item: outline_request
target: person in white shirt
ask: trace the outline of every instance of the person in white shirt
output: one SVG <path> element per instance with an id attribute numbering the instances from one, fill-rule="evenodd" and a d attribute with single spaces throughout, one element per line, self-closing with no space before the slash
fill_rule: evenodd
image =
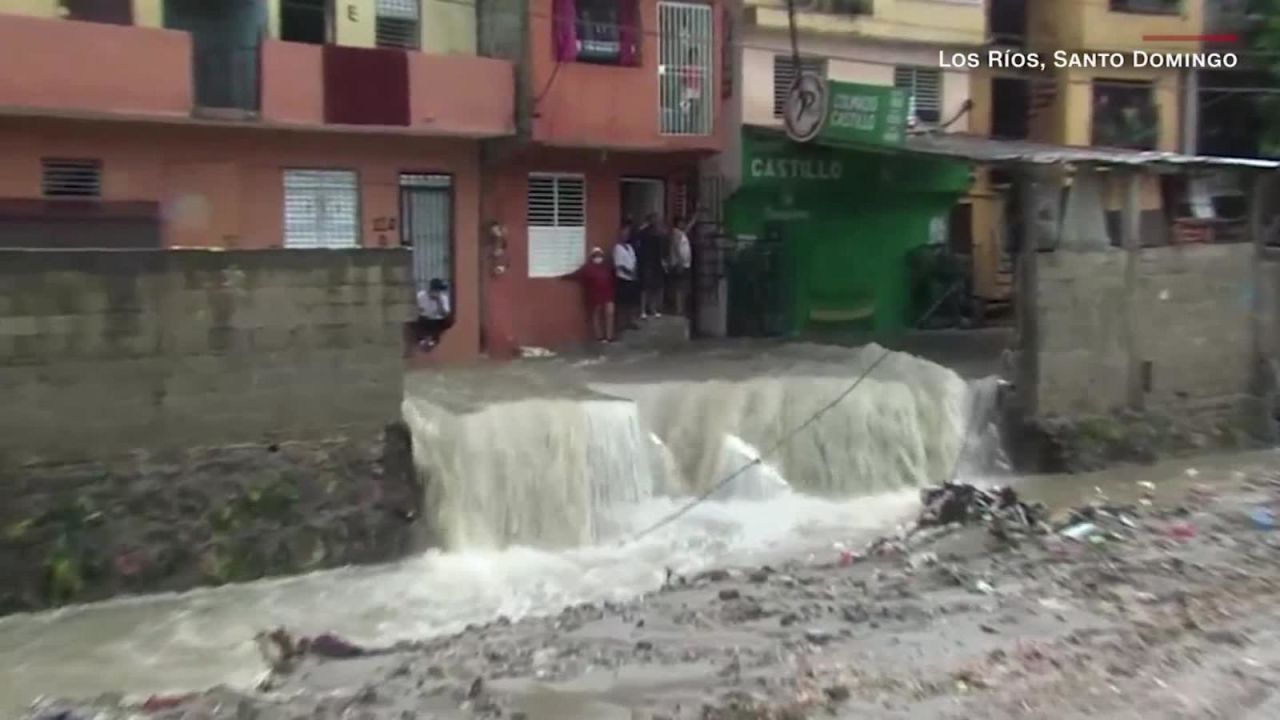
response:
<path id="1" fill-rule="evenodd" d="M 612 250 L 615 279 L 615 311 L 617 326 L 623 328 L 634 328 L 639 309 L 640 299 L 640 289 L 637 272 L 637 256 L 632 224 L 629 218 L 624 220 L 619 239 Z"/>
<path id="2" fill-rule="evenodd" d="M 448 284 L 440 278 L 433 278 L 425 290 L 420 289 L 417 294 L 418 316 L 415 325 L 417 344 L 421 350 L 430 350 L 437 345 L 441 336 L 453 325 L 454 319 L 451 306 Z"/>
<path id="3" fill-rule="evenodd" d="M 670 256 L 668 260 L 668 272 L 667 285 L 671 298 L 671 303 L 676 317 L 685 315 L 688 296 L 691 288 L 692 252 L 688 232 L 693 223 L 692 218 L 688 223 L 678 216 L 672 224 L 670 244 Z"/>

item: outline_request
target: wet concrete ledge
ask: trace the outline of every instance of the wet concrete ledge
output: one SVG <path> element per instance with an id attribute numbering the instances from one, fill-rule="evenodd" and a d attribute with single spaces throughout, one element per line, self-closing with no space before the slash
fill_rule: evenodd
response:
<path id="1" fill-rule="evenodd" d="M 123 595 L 173 591 L 356 564 L 390 561 L 418 549 L 422 493 L 414 474 L 407 429 L 394 423 L 380 435 L 144 453 L 93 462 L 34 464 L 0 471 L 0 485 L 7 495 L 0 512 L 0 614 L 38 610 Z"/>

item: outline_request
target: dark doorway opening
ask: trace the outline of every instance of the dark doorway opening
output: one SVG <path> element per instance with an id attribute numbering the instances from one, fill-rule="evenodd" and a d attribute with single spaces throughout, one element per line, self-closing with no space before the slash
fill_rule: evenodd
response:
<path id="1" fill-rule="evenodd" d="M 132 0 L 63 0 L 63 6 L 66 10 L 68 19 L 129 26 L 133 24 L 132 5 Z"/>
<path id="2" fill-rule="evenodd" d="M 994 138 L 1017 140 L 1025 139 L 1029 136 L 1030 122 L 1030 83 L 1028 79 L 1012 77 L 994 77 L 992 81 L 992 121 L 991 134 Z"/>
<path id="3" fill-rule="evenodd" d="M 257 113 L 259 100 L 258 67 L 260 42 L 265 30 L 265 8 L 254 0 L 222 0 L 214 4 L 203 0 L 164 0 L 164 24 L 167 29 L 188 31 L 192 38 L 192 54 L 195 103 L 198 109 L 237 111 L 250 114 Z"/>
<path id="4" fill-rule="evenodd" d="M 323 45 L 332 41 L 331 28 L 331 0 L 282 0 L 280 11 L 281 24 L 280 31 L 282 40 L 292 42 Z"/>
<path id="5" fill-rule="evenodd" d="M 1021 47 L 1025 45 L 1027 21 L 1027 0 L 991 0 L 988 7 L 988 22 L 993 41 L 999 45 Z"/>

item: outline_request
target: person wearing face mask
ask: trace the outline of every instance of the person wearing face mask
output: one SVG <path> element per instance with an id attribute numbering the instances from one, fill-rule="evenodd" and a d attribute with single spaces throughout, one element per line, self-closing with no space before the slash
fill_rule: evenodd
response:
<path id="1" fill-rule="evenodd" d="M 601 248 L 593 246 L 586 264 L 573 273 L 570 277 L 580 282 L 583 288 L 592 330 L 597 342 L 610 343 L 614 338 L 614 282 L 613 271 L 605 261 L 605 254 Z"/>

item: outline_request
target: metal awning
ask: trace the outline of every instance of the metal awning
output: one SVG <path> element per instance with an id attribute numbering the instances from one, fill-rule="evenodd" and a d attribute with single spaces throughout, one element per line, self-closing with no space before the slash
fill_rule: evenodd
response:
<path id="1" fill-rule="evenodd" d="M 1272 170 L 1280 168 L 1280 162 L 1260 159 L 1185 155 L 1179 153 L 1104 147 L 1074 146 L 1016 140 L 1006 140 L 961 133 L 923 133 L 907 135 L 902 145 L 892 146 L 864 145 L 819 137 L 809 144 L 845 150 L 886 154 L 904 154 L 923 155 L 991 165 L 1089 165 L 1101 167 L 1145 167 L 1157 171 L 1174 172 L 1178 171 L 1235 169 L 1240 170 Z M 786 139 L 785 133 L 772 128 L 753 127 L 750 131 Z"/>
<path id="2" fill-rule="evenodd" d="M 901 149 L 910 152 L 962 159 L 989 164 L 1037 164 L 1046 165 L 1079 164 L 1101 166 L 1149 166 L 1167 169 L 1253 169 L 1264 170 L 1280 168 L 1280 162 L 1250 158 L 1235 158 L 1188 155 L 1170 152 L 1134 150 L 1119 148 L 1071 146 L 1024 141 L 1004 140 L 966 134 L 951 134 L 932 133 L 907 136 Z"/>

